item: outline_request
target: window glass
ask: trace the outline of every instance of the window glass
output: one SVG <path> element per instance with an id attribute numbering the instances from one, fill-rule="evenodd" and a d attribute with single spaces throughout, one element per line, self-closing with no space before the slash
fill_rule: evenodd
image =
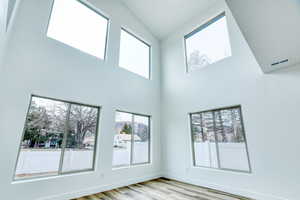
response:
<path id="1" fill-rule="evenodd" d="M 132 114 L 128 113 L 120 112 L 116 112 L 116 133 L 114 137 L 114 141 L 113 148 L 114 146 L 113 153 L 113 166 L 117 166 L 130 165 L 131 161 L 131 152 L 132 132 Z"/>
<path id="2" fill-rule="evenodd" d="M 65 172 L 93 169 L 94 163 L 95 145 L 96 141 L 99 107 L 84 106 L 74 103 L 33 96 L 31 102 L 26 119 L 26 121 L 15 173 L 15 179 L 22 179 L 40 176 L 46 176 L 63 174 Z"/>
<path id="3" fill-rule="evenodd" d="M 121 38 L 120 55 L 119 66 L 132 72 L 149 79 L 150 77 L 150 46 L 132 34 L 123 29 L 121 31 Z"/>
<path id="4" fill-rule="evenodd" d="M 149 132 L 149 117 L 135 115 L 134 118 L 134 132 L 133 159 L 133 163 L 136 164 L 146 163 L 149 162 L 150 135 Z"/>
<path id="5" fill-rule="evenodd" d="M 239 109 L 227 109 L 229 110 L 224 110 L 216 112 L 216 121 L 218 125 L 216 134 L 217 134 L 219 150 L 220 160 L 220 167 L 227 169 L 235 169 L 237 170 L 250 171 L 248 162 L 247 149 L 241 117 Z"/>
<path id="6" fill-rule="evenodd" d="M 33 97 L 29 110 L 26 121 L 23 139 L 22 138 L 21 148 L 17 165 L 15 177 L 18 178 L 28 178 L 38 176 L 52 175 L 57 174 L 59 169 L 60 157 L 62 150 L 62 144 L 63 136 L 65 131 L 66 115 L 67 105 L 61 102 Z"/>
<path id="7" fill-rule="evenodd" d="M 63 171 L 76 171 L 88 169 L 93 169 L 93 162 L 95 151 L 96 137 L 98 114 L 98 109 L 81 105 L 71 105 L 70 109 L 70 113 L 68 127 L 68 132 L 66 141 L 66 145 L 64 153 L 63 167 Z"/>
<path id="8" fill-rule="evenodd" d="M 55 0 L 54 3 L 48 28 L 47 36 L 54 39 L 66 44 L 70 46 L 97 57 L 103 59 L 105 58 L 106 41 L 107 35 L 108 23 L 108 19 L 104 17 L 90 8 L 84 4 L 77 0 Z"/>
<path id="9" fill-rule="evenodd" d="M 195 161 L 195 165 L 216 168 L 218 167 L 217 152 L 214 133 L 213 118 L 213 113 L 211 112 L 206 112 L 202 114 L 197 114 L 193 115 L 192 119 L 199 121 L 199 123 L 196 123 L 192 124 L 193 136 L 194 142 L 194 146 L 195 156 L 194 154 Z"/>
<path id="10" fill-rule="evenodd" d="M 231 49 L 225 13 L 223 13 L 205 24 L 201 26 L 189 34 L 185 36 L 186 57 L 187 65 L 187 71 L 189 72 L 201 68 L 219 61 L 223 59 L 231 56 Z"/>

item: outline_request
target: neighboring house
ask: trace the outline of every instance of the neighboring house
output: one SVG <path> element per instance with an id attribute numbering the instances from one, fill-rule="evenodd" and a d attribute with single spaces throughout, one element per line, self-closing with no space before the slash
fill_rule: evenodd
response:
<path id="1" fill-rule="evenodd" d="M 86 146 L 84 147 L 93 147 L 95 143 L 95 136 L 92 134 L 90 134 L 88 135 L 84 138 L 83 144 Z"/>
<path id="2" fill-rule="evenodd" d="M 125 146 L 129 141 L 130 143 L 132 139 L 131 135 L 127 134 L 118 134 L 114 136 L 114 147 L 125 147 Z M 135 135 L 134 136 L 134 142 L 141 142 L 141 138 L 139 136 Z"/>

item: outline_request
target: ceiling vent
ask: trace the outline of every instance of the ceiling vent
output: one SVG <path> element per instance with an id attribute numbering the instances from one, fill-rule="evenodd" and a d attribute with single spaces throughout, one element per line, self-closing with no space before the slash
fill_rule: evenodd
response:
<path id="1" fill-rule="evenodd" d="M 276 62 L 272 63 L 271 66 L 274 66 L 279 65 L 285 63 L 286 63 L 290 60 L 286 59 L 284 60 L 283 60 Z"/>

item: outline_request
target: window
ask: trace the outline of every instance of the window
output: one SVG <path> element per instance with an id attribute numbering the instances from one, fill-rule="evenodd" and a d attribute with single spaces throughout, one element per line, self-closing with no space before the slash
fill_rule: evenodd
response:
<path id="1" fill-rule="evenodd" d="M 189 72 L 201 68 L 219 61 L 223 59 L 231 56 L 231 49 L 225 13 L 223 13 L 201 26 L 184 37 L 185 39 L 186 62 L 187 66 L 187 71 Z"/>
<path id="2" fill-rule="evenodd" d="M 120 53 L 119 66 L 127 70 L 149 79 L 150 77 L 150 52 L 151 46 L 146 43 L 142 40 L 130 33 L 124 29 L 122 29 L 121 32 L 121 38 Z"/>
<path id="3" fill-rule="evenodd" d="M 101 59 L 105 58 L 106 43 L 107 37 L 108 23 L 108 19 L 102 15 L 94 9 L 78 0 L 54 0 L 54 2 L 51 17 L 49 23 L 47 35 L 49 37 L 64 43 L 70 46 L 97 57 Z"/>
<path id="4" fill-rule="evenodd" d="M 19 179 L 32 178 L 42 176 L 46 176 L 83 171 L 93 170 L 97 137 L 97 132 L 99 113 L 99 107 L 85 105 L 35 96 L 32 96 L 30 105 L 27 116 L 22 140 L 15 173 L 15 179 Z"/>
<path id="5" fill-rule="evenodd" d="M 244 131 L 242 116 L 240 106 L 213 110 L 190 114 L 193 149 L 194 166 L 198 166 L 245 172 L 250 172 L 251 170 L 247 146 L 246 137 Z"/>
<path id="6" fill-rule="evenodd" d="M 133 165 L 150 163 L 150 117 L 148 116 L 135 114 L 124 112 L 116 111 L 116 132 L 114 137 L 113 150 L 113 167 L 128 166 Z"/>

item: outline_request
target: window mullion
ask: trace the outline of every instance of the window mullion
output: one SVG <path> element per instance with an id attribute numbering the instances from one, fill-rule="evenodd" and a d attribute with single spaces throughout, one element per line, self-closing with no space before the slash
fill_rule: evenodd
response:
<path id="1" fill-rule="evenodd" d="M 212 112 L 213 116 L 213 125 L 215 140 L 216 150 L 217 156 L 218 166 L 219 170 L 221 167 L 220 163 L 219 148 L 218 143 L 218 139 L 216 131 L 216 124 L 215 117 L 215 113 L 214 111 Z"/>
<path id="2" fill-rule="evenodd" d="M 134 130 L 135 132 L 134 123 L 134 114 L 132 114 L 132 120 L 131 124 L 132 128 L 131 131 L 132 129 L 131 134 L 131 148 L 130 161 L 130 165 L 133 165 L 133 158 L 134 144 Z"/>
<path id="3" fill-rule="evenodd" d="M 148 141 L 149 139 L 148 150 L 148 161 L 150 164 L 151 160 L 151 152 L 152 138 L 150 130 L 151 132 L 151 120 L 149 116 L 148 118 L 148 139 L 149 137 Z"/>
<path id="4" fill-rule="evenodd" d="M 69 123 L 70 115 L 71 105 L 69 102 L 68 105 L 66 117 L 65 127 L 63 139 L 62 143 L 62 147 L 60 161 L 59 167 L 58 174 L 62 174 L 62 170 L 64 157 L 66 147 L 68 131 L 69 131 Z"/>

